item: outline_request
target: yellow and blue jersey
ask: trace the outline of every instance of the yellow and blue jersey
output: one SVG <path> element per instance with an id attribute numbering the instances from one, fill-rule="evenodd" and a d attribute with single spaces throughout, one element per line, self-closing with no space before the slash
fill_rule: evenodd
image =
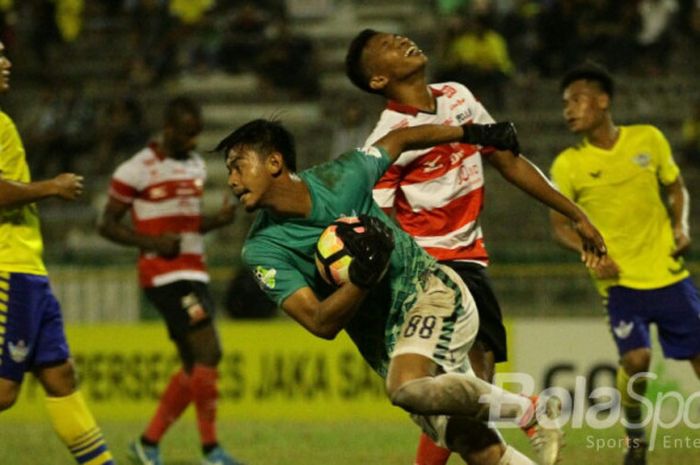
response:
<path id="1" fill-rule="evenodd" d="M 46 275 L 46 270 L 42 260 L 43 244 L 41 236 L 37 205 L 33 203 L 16 207 L 0 208 L 0 271 L 41 275 Z M 30 173 L 26 160 L 24 148 L 14 123 L 8 115 L 0 111 L 0 177 L 4 180 L 26 183 L 31 181 Z"/>
<path id="2" fill-rule="evenodd" d="M 619 265 L 621 272 L 617 280 L 597 280 L 596 284 L 600 293 L 606 296 L 608 286 L 619 285 L 635 289 L 655 289 L 675 283 L 689 276 L 681 258 L 677 260 L 670 256 L 675 247 L 671 221 L 661 194 L 660 185 L 669 185 L 678 179 L 679 169 L 673 159 L 668 141 L 658 129 L 649 125 L 621 126 L 618 139 L 612 149 L 604 149 L 594 146 L 584 139 L 579 145 L 567 149 L 558 155 L 551 168 L 551 178 L 562 193 L 580 206 L 602 234 L 607 244 L 610 257 Z"/>

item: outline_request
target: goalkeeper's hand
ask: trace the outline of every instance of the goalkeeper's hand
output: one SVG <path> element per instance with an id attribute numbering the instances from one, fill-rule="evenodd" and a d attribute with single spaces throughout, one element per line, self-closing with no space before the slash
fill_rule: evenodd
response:
<path id="1" fill-rule="evenodd" d="M 374 217 L 362 214 L 359 218 L 361 224 L 364 228 L 363 232 L 356 232 L 357 224 L 338 223 L 336 232 L 353 258 L 349 268 L 349 277 L 351 282 L 359 287 L 366 289 L 370 288 L 380 281 L 388 268 L 392 251 L 394 247 L 393 232 L 383 222 Z"/>
<path id="2" fill-rule="evenodd" d="M 468 124 L 462 125 L 463 133 L 462 141 L 469 144 L 494 147 L 499 150 L 509 150 L 518 155 L 520 151 L 516 128 L 513 122 L 498 122 L 491 124 Z"/>

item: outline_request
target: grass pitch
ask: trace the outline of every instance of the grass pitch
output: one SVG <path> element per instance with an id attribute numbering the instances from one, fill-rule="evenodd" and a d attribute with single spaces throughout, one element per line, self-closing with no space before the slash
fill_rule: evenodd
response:
<path id="1" fill-rule="evenodd" d="M 314 423 L 306 422 L 222 422 L 219 429 L 221 443 L 231 452 L 249 465 L 411 465 L 419 430 L 407 419 L 405 423 L 395 422 L 384 423 L 351 421 Z M 0 465 L 69 465 L 74 463 L 47 423 L 22 423 L 3 421 L 0 417 Z M 599 464 L 622 465 L 622 429 L 617 427 L 602 431 L 589 429 L 567 430 L 567 444 L 562 454 L 562 464 Z M 671 430 L 660 430 L 656 440 L 655 449 L 649 453 L 649 465 L 700 465 L 700 430 L 684 427 Z M 193 419 L 188 416 L 178 423 L 166 436 L 161 446 L 165 465 L 194 465 L 199 463 L 200 455 L 197 433 Z M 145 424 L 102 421 L 102 428 L 119 464 L 129 464 L 126 454 L 126 443 L 140 433 Z M 532 451 L 523 434 L 516 430 L 503 430 L 507 441 L 530 456 Z M 453 456 L 448 465 L 463 463 L 457 457 Z"/>

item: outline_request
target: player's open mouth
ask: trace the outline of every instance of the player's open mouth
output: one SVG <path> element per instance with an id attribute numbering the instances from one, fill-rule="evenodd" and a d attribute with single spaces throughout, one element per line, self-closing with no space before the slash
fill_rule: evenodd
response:
<path id="1" fill-rule="evenodd" d="M 421 50 L 415 45 L 411 45 L 406 51 L 404 56 L 408 57 L 409 56 L 413 56 L 422 54 L 422 50 Z"/>

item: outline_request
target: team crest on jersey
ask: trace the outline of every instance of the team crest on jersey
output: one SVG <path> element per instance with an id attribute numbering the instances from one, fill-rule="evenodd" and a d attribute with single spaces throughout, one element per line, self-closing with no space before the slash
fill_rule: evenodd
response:
<path id="1" fill-rule="evenodd" d="M 21 363 L 25 361 L 29 353 L 29 347 L 24 340 L 20 340 L 15 344 L 9 342 L 8 346 L 10 354 L 11 359 L 16 363 Z"/>
<path id="2" fill-rule="evenodd" d="M 651 161 L 651 157 L 649 154 L 645 153 L 640 153 L 633 158 L 634 163 L 643 168 L 648 166 L 649 165 Z"/>
<path id="3" fill-rule="evenodd" d="M 255 266 L 254 274 L 260 285 L 264 288 L 270 289 L 274 289 L 276 284 L 276 275 L 277 271 L 273 268 L 267 269 L 261 266 Z"/>
<path id="4" fill-rule="evenodd" d="M 634 326 L 634 322 L 628 322 L 621 320 L 617 326 L 613 327 L 613 330 L 616 336 L 620 339 L 625 339 L 629 337 L 631 333 Z"/>

